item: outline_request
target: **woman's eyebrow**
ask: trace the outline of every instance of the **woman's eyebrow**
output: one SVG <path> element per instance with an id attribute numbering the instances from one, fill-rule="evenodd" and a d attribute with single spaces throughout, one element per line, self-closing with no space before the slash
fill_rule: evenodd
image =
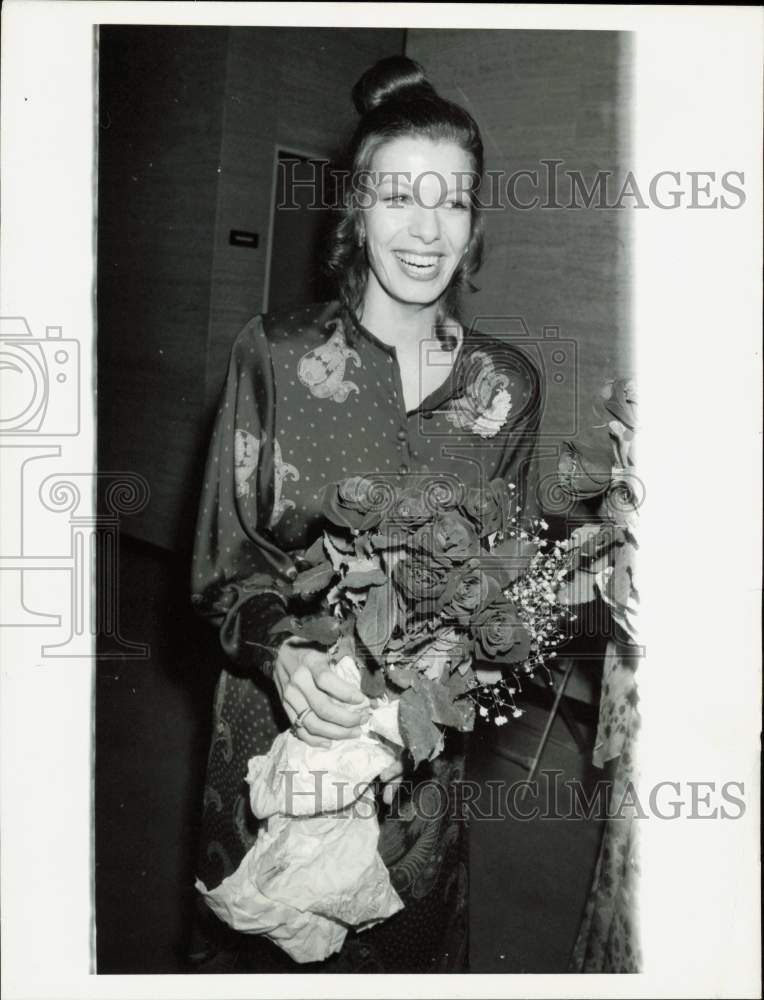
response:
<path id="1" fill-rule="evenodd" d="M 377 181 L 377 187 L 387 183 L 392 184 L 401 183 L 407 186 L 411 186 L 416 183 L 418 178 L 414 178 L 412 183 L 411 174 L 405 173 L 397 174 L 391 173 L 387 173 L 380 176 Z M 456 192 L 462 192 L 466 193 L 471 185 L 460 182 L 446 188 L 444 193 L 449 194 Z M 427 172 L 421 175 L 427 177 L 432 176 L 431 172 Z"/>
<path id="2" fill-rule="evenodd" d="M 385 183 L 403 182 L 410 185 L 412 181 L 412 175 L 410 171 L 376 171 L 374 174 L 378 185 Z"/>

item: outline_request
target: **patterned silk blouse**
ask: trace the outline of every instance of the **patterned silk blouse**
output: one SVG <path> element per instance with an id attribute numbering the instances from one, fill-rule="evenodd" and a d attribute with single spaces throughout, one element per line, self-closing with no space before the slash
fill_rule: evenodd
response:
<path id="1" fill-rule="evenodd" d="M 197 609 L 220 627 L 224 651 L 244 669 L 268 669 L 272 625 L 284 616 L 292 580 L 300 568 L 300 553 L 321 533 L 321 505 L 324 486 L 353 475 L 366 474 L 402 487 L 415 476 L 439 481 L 449 488 L 480 485 L 498 477 L 515 486 L 529 509 L 536 491 L 531 458 L 542 407 L 541 383 L 536 368 L 518 348 L 494 338 L 465 334 L 449 372 L 452 355 L 434 339 L 424 346 L 431 366 L 443 355 L 444 381 L 414 411 L 406 412 L 396 350 L 383 343 L 334 302 L 251 320 L 234 344 L 207 465 L 195 543 L 192 590 Z"/>
<path id="2" fill-rule="evenodd" d="M 465 336 L 454 357 L 435 339 L 427 345 L 429 366 L 443 361 L 444 381 L 414 411 L 406 412 L 396 350 L 382 343 L 335 302 L 252 319 L 235 342 L 209 454 L 198 522 L 192 571 L 193 602 L 218 629 L 229 662 L 218 680 L 205 788 L 197 874 L 210 890 L 236 868 L 256 837 L 257 827 L 249 806 L 245 778 L 249 757 L 267 752 L 278 731 L 288 724 L 269 676 L 276 647 L 286 636 L 280 624 L 296 611 L 290 603 L 290 589 L 305 549 L 320 535 L 322 490 L 330 483 L 361 473 L 401 487 L 421 477 L 455 490 L 502 478 L 526 498 L 526 514 L 533 494 L 531 460 L 542 404 L 539 373 L 520 350 L 497 339 Z M 452 797 L 464 773 L 461 741 L 453 738 L 437 761 L 418 767 L 411 797 L 402 802 L 394 822 L 381 814 L 379 849 L 405 909 L 362 934 L 350 933 L 341 952 L 316 969 L 295 965 L 261 938 L 235 941 L 234 953 L 248 953 L 251 971 L 464 971 L 467 951 L 468 917 L 467 823 L 433 805 L 434 781 Z M 220 927 L 204 931 L 219 939 Z"/>

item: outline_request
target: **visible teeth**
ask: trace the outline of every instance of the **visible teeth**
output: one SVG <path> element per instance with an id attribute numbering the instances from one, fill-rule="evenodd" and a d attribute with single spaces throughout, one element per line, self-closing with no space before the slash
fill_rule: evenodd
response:
<path id="1" fill-rule="evenodd" d="M 430 267 L 436 264 L 438 260 L 437 255 L 421 256 L 409 256 L 402 254 L 398 254 L 399 259 L 409 265 L 417 267 Z"/>

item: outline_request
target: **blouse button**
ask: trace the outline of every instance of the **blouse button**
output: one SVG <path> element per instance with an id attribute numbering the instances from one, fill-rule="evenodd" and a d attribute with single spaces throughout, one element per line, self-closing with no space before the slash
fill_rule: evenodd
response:
<path id="1" fill-rule="evenodd" d="M 401 464 L 399 468 L 399 472 L 402 474 L 406 474 L 408 471 L 408 466 L 405 464 Z"/>
<path id="2" fill-rule="evenodd" d="M 295 580 L 298 575 L 298 570 L 293 566 L 287 569 L 285 573 L 286 577 L 291 581 Z"/>
<path id="3" fill-rule="evenodd" d="M 406 430 L 401 429 L 397 433 L 398 440 L 402 442 L 406 441 L 408 436 Z"/>

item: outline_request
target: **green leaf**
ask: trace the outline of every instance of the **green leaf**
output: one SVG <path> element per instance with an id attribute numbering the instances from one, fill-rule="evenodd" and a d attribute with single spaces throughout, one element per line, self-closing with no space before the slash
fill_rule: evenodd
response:
<path id="1" fill-rule="evenodd" d="M 463 673 L 459 670 L 455 670 L 446 678 L 443 681 L 447 687 L 453 700 L 461 699 L 469 691 L 477 685 L 477 680 L 473 671 L 469 669 Z"/>
<path id="2" fill-rule="evenodd" d="M 384 571 L 378 568 L 357 570 L 351 569 L 339 582 L 339 586 L 354 589 L 363 589 L 369 587 L 378 587 L 384 584 L 388 579 Z"/>
<path id="3" fill-rule="evenodd" d="M 356 658 L 356 646 L 354 636 L 352 631 L 344 631 L 337 640 L 336 648 L 334 652 L 334 658 L 337 662 L 344 657 L 349 655 L 354 661 Z"/>
<path id="4" fill-rule="evenodd" d="M 426 701 L 422 693 L 410 687 L 401 695 L 399 710 L 399 725 L 404 744 L 412 755 L 415 767 L 424 760 L 431 760 L 437 755 L 442 745 L 442 733 L 432 721 Z"/>
<path id="5" fill-rule="evenodd" d="M 379 698 L 386 692 L 386 685 L 385 676 L 382 669 L 371 669 L 365 663 L 361 662 L 359 664 L 361 675 L 361 690 L 364 695 L 369 698 Z"/>
<path id="6" fill-rule="evenodd" d="M 374 658 L 381 663 L 384 649 L 390 638 L 395 621 L 392 586 L 390 579 L 386 579 L 381 586 L 374 586 L 369 590 L 366 603 L 357 615 L 356 622 L 356 629 L 357 635 Z"/>
<path id="7" fill-rule="evenodd" d="M 310 597 L 320 593 L 330 585 L 335 573 L 331 562 L 324 562 L 299 574 L 294 581 L 293 588 L 295 595 L 304 598 Z"/>
<path id="8" fill-rule="evenodd" d="M 325 560 L 325 550 L 323 537 L 319 536 L 304 553 L 303 559 L 312 566 L 317 566 Z"/>
<path id="9" fill-rule="evenodd" d="M 363 532 L 354 538 L 354 545 L 355 553 L 358 558 L 373 558 L 374 552 L 371 542 L 370 536 L 368 532 Z"/>
<path id="10" fill-rule="evenodd" d="M 408 535 L 400 530 L 390 529 L 384 529 L 371 535 L 371 542 L 374 548 L 378 550 L 383 549 L 388 549 L 405 548 L 408 539 Z"/>
<path id="11" fill-rule="evenodd" d="M 421 695 L 424 700 L 428 715 L 432 722 L 442 726 L 450 727 L 460 730 L 464 723 L 465 719 L 464 715 L 455 704 L 455 700 L 448 686 L 434 680 L 420 676 L 412 685 L 415 692 Z"/>
<path id="12" fill-rule="evenodd" d="M 387 673 L 388 680 L 395 686 L 401 689 L 408 689 L 419 675 L 417 671 L 395 665 L 392 668 L 388 666 Z"/>
<path id="13" fill-rule="evenodd" d="M 294 634 L 301 639 L 307 642 L 312 642 L 324 646 L 331 646 L 338 639 L 340 632 L 340 622 L 335 618 L 328 615 L 313 615 L 296 619 Z"/>

